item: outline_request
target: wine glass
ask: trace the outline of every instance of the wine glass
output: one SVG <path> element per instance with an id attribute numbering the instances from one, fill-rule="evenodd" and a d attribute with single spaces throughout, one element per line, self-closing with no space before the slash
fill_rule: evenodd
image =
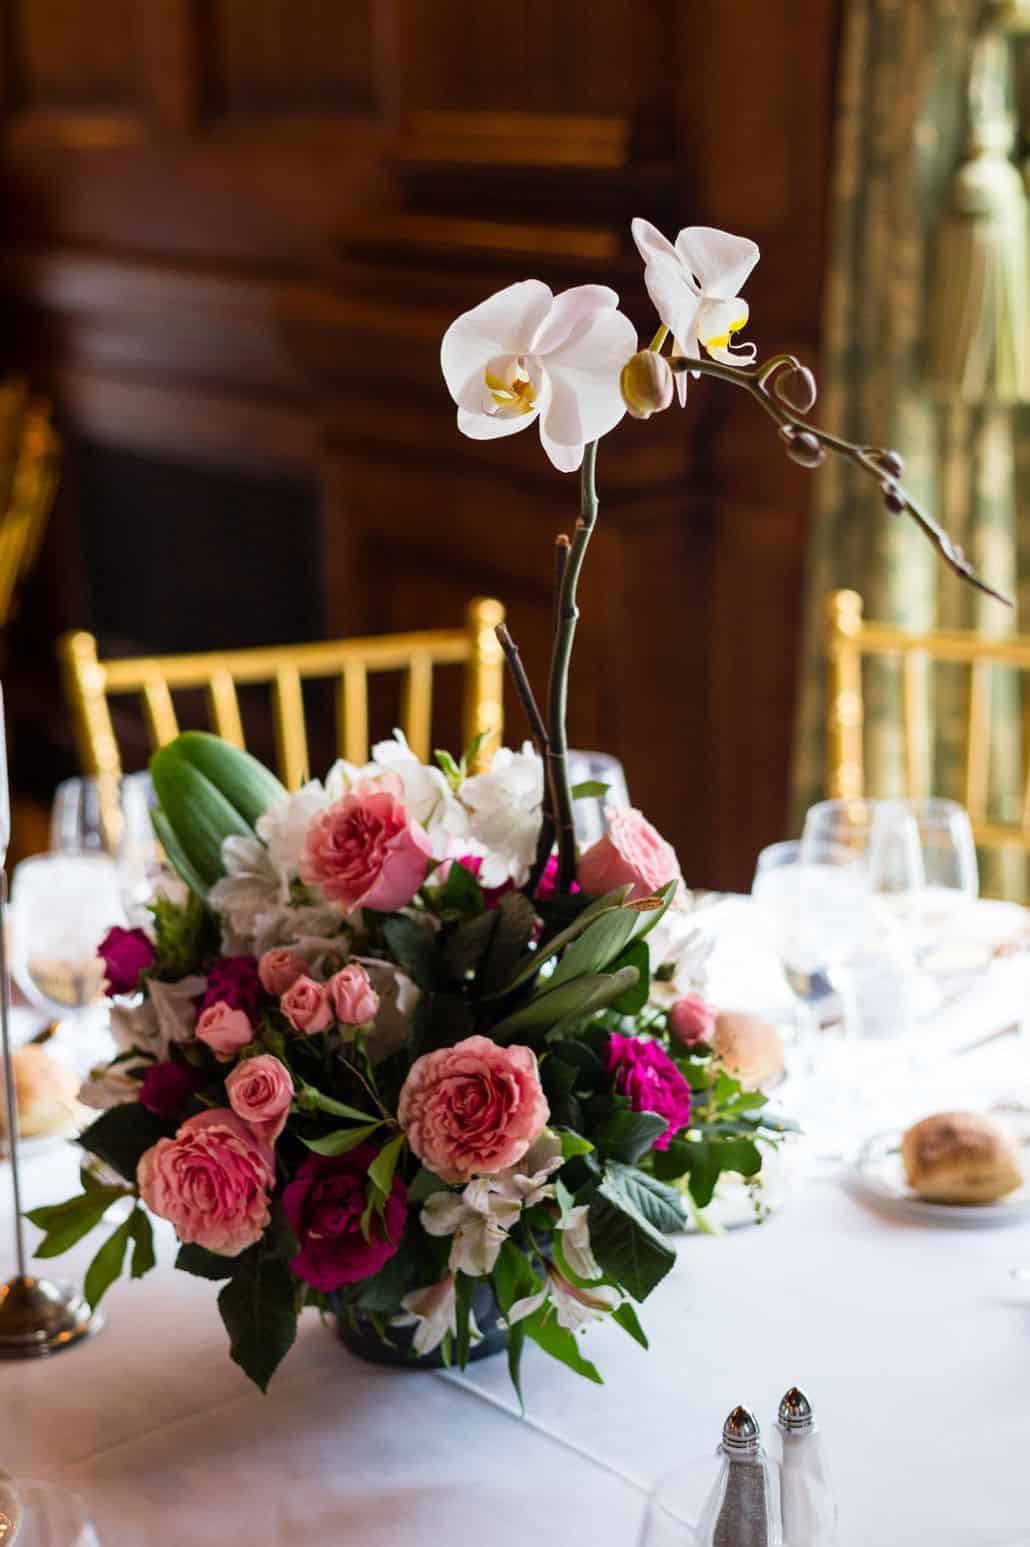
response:
<path id="1" fill-rule="evenodd" d="M 868 800 L 855 798 L 822 801 L 807 812 L 801 841 L 803 853 L 810 846 L 828 843 L 846 847 L 862 858 L 868 874 L 870 891 L 883 899 L 899 899 L 904 907 L 926 885 L 919 830 L 915 817 L 901 800 Z"/>
<path id="2" fill-rule="evenodd" d="M 609 754 L 595 752 L 570 750 L 568 754 L 569 781 L 573 788 L 583 784 L 607 786 L 604 792 L 578 797 L 573 805 L 577 841 L 581 849 L 587 848 L 603 836 L 607 829 L 607 808 L 626 808 L 630 804 L 625 775 L 621 762 Z"/>
<path id="3" fill-rule="evenodd" d="M 106 854 L 94 852 L 40 854 L 20 862 L 13 873 L 11 893 L 11 949 L 13 974 L 26 997 L 39 1008 L 57 1017 L 80 1017 L 100 996 L 104 979 L 104 966 L 96 950 L 110 926 L 124 922 L 119 875 L 115 862 Z"/>
<path id="4" fill-rule="evenodd" d="M 174 890 L 174 884 L 152 825 L 151 811 L 158 803 L 148 771 L 127 775 L 120 780 L 117 831 L 103 818 L 97 780 L 91 777 L 67 779 L 58 786 L 52 807 L 50 841 L 51 851 L 66 853 L 111 853 L 118 867 L 124 911 L 131 926 L 145 926 L 149 921 L 148 905 L 158 890 Z"/>
<path id="5" fill-rule="evenodd" d="M 15 1480 L 0 1473 L 0 1547 L 59 1547 L 100 1547 L 100 1540 L 83 1502 L 78 1496 L 58 1484 L 28 1479 Z"/>

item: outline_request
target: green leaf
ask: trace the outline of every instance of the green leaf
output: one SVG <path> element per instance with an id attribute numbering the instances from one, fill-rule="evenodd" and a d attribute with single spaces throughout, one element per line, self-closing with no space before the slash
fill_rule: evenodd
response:
<path id="1" fill-rule="evenodd" d="M 596 780 L 586 780 L 573 785 L 570 792 L 573 799 L 590 798 L 601 798 L 607 793 L 610 787 L 607 783 Z"/>
<path id="2" fill-rule="evenodd" d="M 302 1142 L 311 1150 L 319 1155 L 333 1157 L 343 1154 L 361 1145 L 382 1125 L 383 1120 L 359 1127 L 340 1129 L 316 1139 L 303 1138 Z"/>
<path id="3" fill-rule="evenodd" d="M 689 1179 L 690 1193 L 699 1208 L 704 1208 L 710 1203 L 719 1177 L 724 1170 L 750 1177 L 760 1172 L 762 1161 L 761 1153 L 753 1140 L 745 1137 L 711 1138 L 704 1137 L 683 1146 L 689 1155 Z"/>
<path id="4" fill-rule="evenodd" d="M 319 1111 L 331 1115 L 350 1118 L 359 1122 L 376 1125 L 378 1121 L 373 1114 L 362 1111 L 328 1096 L 310 1085 L 303 1085 L 298 1093 L 297 1098 L 299 1106 L 306 1111 Z"/>
<path id="5" fill-rule="evenodd" d="M 607 969 L 623 952 L 639 923 L 639 916 L 626 907 L 607 912 L 593 922 L 565 951 L 553 975 L 543 987 L 543 991 L 552 991 L 564 983 Z"/>
<path id="6" fill-rule="evenodd" d="M 472 1300 L 475 1289 L 475 1280 L 459 1270 L 455 1275 L 456 1332 L 455 1339 L 455 1356 L 459 1369 L 463 1370 L 467 1367 L 471 1343 L 471 1326 Z"/>
<path id="7" fill-rule="evenodd" d="M 649 1347 L 649 1342 L 632 1305 L 628 1302 L 623 1302 L 612 1314 L 612 1319 L 625 1329 L 633 1339 L 646 1351 Z"/>
<path id="8" fill-rule="evenodd" d="M 256 1256 L 238 1259 L 238 1270 L 218 1296 L 218 1306 L 230 1338 L 230 1356 L 262 1390 L 266 1390 L 269 1380 L 295 1340 L 298 1315 L 298 1284 L 284 1261 Z"/>
<path id="9" fill-rule="evenodd" d="M 497 1041 L 508 1041 L 520 1032 L 569 1026 L 619 998 L 637 979 L 636 968 L 626 968 L 622 973 L 590 975 L 565 982 L 552 991 L 542 993 L 492 1028 L 490 1035 Z"/>
<path id="10" fill-rule="evenodd" d="M 652 932 L 665 916 L 675 897 L 680 883 L 675 880 L 668 883 L 655 894 L 662 899 L 661 907 L 638 913 L 638 925 L 634 938 L 638 940 L 643 940 Z"/>
<path id="11" fill-rule="evenodd" d="M 462 782 L 462 770 L 449 751 L 441 749 L 435 749 L 433 754 L 438 765 L 452 787 L 456 788 Z"/>
<path id="12" fill-rule="evenodd" d="M 567 1128 L 559 1128 L 557 1133 L 561 1143 L 563 1161 L 591 1152 L 595 1147 L 589 1140 Z"/>
<path id="13" fill-rule="evenodd" d="M 288 798 L 287 790 L 273 773 L 246 751 L 232 746 L 221 738 L 208 732 L 187 731 L 182 733 L 162 750 L 188 763 L 205 777 L 253 828 L 261 815 Z"/>
<path id="14" fill-rule="evenodd" d="M 184 856 L 193 876 L 199 877 L 204 886 L 209 888 L 223 875 L 222 844 L 228 836 L 254 837 L 253 828 L 232 803 L 193 763 L 183 756 L 176 741 L 155 752 L 150 764 L 151 777 L 159 800 L 162 826 L 173 832 L 178 855 Z M 178 864 L 173 852 L 168 857 Z M 165 831 L 158 831 L 163 843 Z"/>
<path id="15" fill-rule="evenodd" d="M 138 1103 L 127 1103 L 112 1108 L 102 1114 L 78 1138 L 79 1145 L 106 1163 L 129 1181 L 135 1183 L 138 1164 L 143 1154 L 163 1137 L 170 1137 L 174 1132 L 174 1125 L 164 1121 Z"/>
<path id="16" fill-rule="evenodd" d="M 131 1261 L 131 1278 L 136 1279 L 141 1278 L 156 1265 L 156 1257 L 154 1249 L 152 1224 L 146 1210 L 138 1204 L 128 1218 L 129 1233 L 133 1243 L 133 1249 Z"/>
<path id="17" fill-rule="evenodd" d="M 482 888 L 472 872 L 455 860 L 451 865 L 445 882 L 438 890 L 434 899 L 434 909 L 439 913 L 465 919 L 474 918 L 484 912 L 484 900 Z"/>
<path id="18" fill-rule="evenodd" d="M 594 1128 L 593 1135 L 597 1149 L 606 1158 L 631 1163 L 637 1160 L 651 1149 L 655 1140 L 664 1134 L 668 1126 L 667 1120 L 654 1113 L 617 1110 Z"/>
<path id="19" fill-rule="evenodd" d="M 516 1301 L 530 1296 L 540 1289 L 540 1281 L 525 1255 L 509 1238 L 502 1246 L 492 1276 L 495 1293 L 499 1307 L 505 1316 Z"/>
<path id="20" fill-rule="evenodd" d="M 525 1343 L 526 1331 L 524 1323 L 520 1322 L 508 1329 L 506 1340 L 509 1376 L 520 1404 L 520 1409 L 524 1417 L 525 1407 L 521 1384 L 521 1361 Z"/>
<path id="21" fill-rule="evenodd" d="M 84 1293 L 91 1309 L 95 1311 L 105 1292 L 120 1275 L 131 1232 L 131 1216 L 120 1224 L 95 1255 L 86 1272 L 84 1282 Z"/>
<path id="22" fill-rule="evenodd" d="M 480 967 L 477 985 L 480 995 L 490 997 L 509 984 L 512 974 L 533 936 L 536 926 L 536 915 L 532 902 L 520 892 L 509 892 L 502 898 L 493 913 L 495 924 Z"/>
<path id="23" fill-rule="evenodd" d="M 607 1174 L 589 1205 L 590 1240 L 596 1259 L 606 1274 L 636 1300 L 643 1301 L 671 1269 L 675 1261 L 675 1251 L 668 1245 L 661 1232 L 639 1211 L 621 1183 L 618 1175 Z"/>
<path id="24" fill-rule="evenodd" d="M 382 1148 L 374 1161 L 369 1165 L 368 1174 L 371 1181 L 378 1187 L 386 1198 L 390 1195 L 394 1175 L 399 1157 L 406 1141 L 405 1133 L 400 1133 Z"/>
<path id="25" fill-rule="evenodd" d="M 626 967 L 634 967 L 638 974 L 637 981 L 611 1006 L 620 1015 L 636 1015 L 647 1003 L 650 992 L 650 952 L 646 941 L 638 939 L 633 941 L 612 965 L 612 971 L 619 971 Z"/>
<path id="26" fill-rule="evenodd" d="M 220 951 L 220 927 L 194 888 L 188 895 L 185 903 L 179 903 L 159 892 L 149 906 L 154 922 L 156 957 L 152 975 L 174 981 L 195 972 L 202 963 Z"/>
<path id="27" fill-rule="evenodd" d="M 202 900 L 207 898 L 209 888 L 208 883 L 187 854 L 166 814 L 159 807 L 150 812 L 151 825 L 168 861 L 193 894 Z"/>
<path id="28" fill-rule="evenodd" d="M 127 1190 L 116 1186 L 104 1187 L 93 1185 L 88 1191 L 64 1202 L 27 1211 L 25 1217 L 46 1233 L 33 1255 L 39 1258 L 55 1257 L 67 1250 L 97 1225 L 113 1202 L 128 1195 Z"/>
<path id="29" fill-rule="evenodd" d="M 617 1181 L 625 1195 L 641 1215 L 656 1229 L 665 1234 L 674 1233 L 682 1229 L 685 1222 L 684 1206 L 679 1191 L 634 1166 L 611 1162 L 607 1169 L 608 1177 Z"/>
<path id="30" fill-rule="evenodd" d="M 462 769 L 466 770 L 473 765 L 483 744 L 491 733 L 490 731 L 481 731 L 471 739 L 464 751 L 461 762 Z"/>
<path id="31" fill-rule="evenodd" d="M 237 1257 L 232 1258 L 214 1253 L 203 1247 L 196 1244 L 188 1244 L 180 1246 L 174 1265 L 177 1269 L 208 1280 L 217 1281 L 231 1278 L 237 1270 L 241 1259 Z"/>
<path id="32" fill-rule="evenodd" d="M 544 964 L 566 948 L 601 915 L 622 907 L 632 888 L 628 884 L 602 897 L 589 903 L 566 928 L 562 930 L 538 949 L 522 959 L 514 975 L 502 990 L 496 991 L 490 997 L 496 997 L 499 992 L 508 992 L 528 981 L 537 973 Z"/>
<path id="33" fill-rule="evenodd" d="M 575 1335 L 558 1325 L 551 1306 L 545 1306 L 522 1324 L 526 1334 L 548 1354 L 561 1362 L 581 1376 L 597 1384 L 604 1383 L 594 1364 L 584 1358 Z"/>
<path id="34" fill-rule="evenodd" d="M 412 979 L 421 989 L 430 990 L 437 986 L 437 948 L 436 935 L 428 922 L 424 924 L 400 914 L 385 915 L 382 921 L 383 932 L 392 958 Z"/>
<path id="35" fill-rule="evenodd" d="M 447 1190 L 447 1184 L 443 1183 L 438 1176 L 422 1166 L 409 1186 L 407 1191 L 408 1205 L 412 1206 L 424 1203 L 428 1197 L 437 1192 Z"/>

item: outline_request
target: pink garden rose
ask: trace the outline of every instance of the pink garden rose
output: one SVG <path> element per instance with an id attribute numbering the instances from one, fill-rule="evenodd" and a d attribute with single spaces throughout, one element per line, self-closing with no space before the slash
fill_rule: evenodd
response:
<path id="1" fill-rule="evenodd" d="M 258 964 L 258 971 L 261 985 L 269 995 L 278 998 L 287 991 L 298 978 L 307 973 L 308 965 L 306 959 L 293 949 L 285 948 L 276 948 L 265 952 L 261 957 Z"/>
<path id="2" fill-rule="evenodd" d="M 204 1112 L 184 1122 L 173 1139 L 163 1138 L 143 1154 L 136 1172 L 141 1198 L 151 1212 L 171 1222 L 181 1243 L 194 1243 L 220 1255 L 236 1256 L 259 1239 L 270 1221 L 269 1192 L 275 1180 L 273 1151 L 231 1110 L 222 1108 Z"/>
<path id="3" fill-rule="evenodd" d="M 244 1011 L 234 1008 L 224 1001 L 218 1001 L 205 1008 L 196 1023 L 196 1038 L 211 1048 L 219 1062 L 228 1062 L 245 1046 L 254 1039 L 254 1033 L 250 1020 Z"/>
<path id="4" fill-rule="evenodd" d="M 346 913 L 364 907 L 387 913 L 408 904 L 424 882 L 431 857 L 430 838 L 399 797 L 400 783 L 390 776 L 368 782 L 318 814 L 308 829 L 300 865 L 301 878 L 306 884 L 318 886 L 326 897 L 340 905 Z"/>
<path id="5" fill-rule="evenodd" d="M 111 995 L 130 994 L 138 988 L 141 973 L 151 967 L 155 960 L 154 946 L 142 929 L 129 929 L 113 926 L 98 946 L 98 954 L 104 961 L 106 992 Z"/>
<path id="6" fill-rule="evenodd" d="M 715 1034 L 716 1011 L 700 994 L 693 992 L 685 995 L 674 1003 L 669 1013 L 669 1033 L 689 1048 L 700 1042 L 711 1043 Z"/>
<path id="7" fill-rule="evenodd" d="M 332 1024 L 333 1014 L 326 985 L 318 983 L 307 975 L 302 975 L 286 990 L 280 1001 L 280 1008 L 295 1030 L 311 1035 L 324 1031 Z"/>
<path id="8" fill-rule="evenodd" d="M 411 1067 L 400 1094 L 398 1118 L 412 1149 L 425 1166 L 448 1183 L 465 1183 L 474 1175 L 494 1173 L 516 1163 L 545 1128 L 550 1113 L 540 1082 L 536 1056 L 525 1046 L 501 1046 L 482 1036 L 472 1036 L 452 1046 L 420 1056 Z"/>
<path id="9" fill-rule="evenodd" d="M 580 857 L 577 874 L 581 887 L 590 896 L 599 897 L 628 883 L 633 886 L 628 900 L 637 901 L 649 896 L 669 882 L 682 879 L 679 863 L 674 850 L 638 810 L 607 808 L 608 831 Z"/>
<path id="10" fill-rule="evenodd" d="M 666 1052 L 657 1043 L 612 1032 L 609 1038 L 607 1069 L 614 1076 L 613 1087 L 615 1092 L 627 1096 L 632 1111 L 653 1113 L 666 1119 L 668 1126 L 653 1142 L 651 1148 L 665 1151 L 675 1135 L 689 1123 L 691 1112 L 691 1092 L 689 1084 Z"/>
<path id="11" fill-rule="evenodd" d="M 292 1078 L 286 1066 L 277 1058 L 268 1053 L 241 1061 L 229 1074 L 226 1081 L 226 1091 L 232 1111 L 247 1123 L 258 1137 L 268 1145 L 273 1145 L 285 1126 L 294 1091 Z"/>
<path id="12" fill-rule="evenodd" d="M 379 996 L 372 987 L 367 971 L 358 963 L 349 963 L 329 979 L 327 986 L 330 1001 L 336 1020 L 345 1026 L 360 1026 L 369 1024 L 374 1020 L 379 1008 Z"/>
<path id="13" fill-rule="evenodd" d="M 329 1292 L 377 1273 L 399 1248 L 407 1217 L 407 1192 L 404 1182 L 395 1174 L 382 1217 L 373 1216 L 367 1241 L 361 1229 L 361 1219 L 366 1207 L 367 1172 L 379 1152 L 367 1144 L 333 1158 L 313 1155 L 302 1163 L 293 1180 L 284 1188 L 282 1199 L 285 1215 L 301 1250 L 290 1262 L 291 1272 L 318 1291 Z"/>

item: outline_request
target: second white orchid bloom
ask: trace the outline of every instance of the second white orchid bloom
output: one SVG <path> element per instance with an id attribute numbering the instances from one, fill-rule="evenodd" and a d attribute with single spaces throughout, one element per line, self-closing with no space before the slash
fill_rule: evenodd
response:
<path id="1" fill-rule="evenodd" d="M 626 412 L 619 388 L 619 372 L 636 349 L 636 334 L 630 321 L 618 311 L 618 295 L 607 286 L 579 285 L 555 296 L 547 285 L 531 278 L 508 286 L 457 319 L 446 331 L 441 348 L 441 365 L 448 388 L 458 407 L 458 426 L 469 438 L 486 439 L 510 435 L 538 420 L 542 446 L 556 469 L 573 472 L 581 465 L 585 445 L 612 430 Z"/>
<path id="2" fill-rule="evenodd" d="M 755 345 L 734 346 L 731 339 L 748 323 L 749 305 L 737 294 L 759 260 L 760 252 L 756 242 L 709 227 L 688 227 L 680 231 L 673 246 L 650 222 L 638 217 L 631 224 L 632 235 L 645 265 L 645 285 L 660 318 L 673 337 L 673 354 L 698 358 L 701 346 L 717 361 L 731 365 L 750 365 L 756 357 Z M 686 375 L 680 374 L 676 382 L 681 402 L 686 401 Z"/>

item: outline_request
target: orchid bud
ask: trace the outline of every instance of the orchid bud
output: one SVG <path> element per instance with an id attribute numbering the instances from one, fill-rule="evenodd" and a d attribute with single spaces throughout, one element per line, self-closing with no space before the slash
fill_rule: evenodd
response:
<path id="1" fill-rule="evenodd" d="M 898 452 L 894 450 L 887 450 L 879 455 L 878 460 L 880 466 L 890 479 L 900 479 L 904 470 L 903 460 Z"/>
<path id="2" fill-rule="evenodd" d="M 817 396 L 817 387 L 814 375 L 809 368 L 798 365 L 779 372 L 774 379 L 774 391 L 781 400 L 800 413 L 806 413 L 814 406 Z"/>
<path id="3" fill-rule="evenodd" d="M 654 350 L 641 350 L 632 356 L 620 373 L 620 389 L 628 412 L 634 418 L 647 419 L 655 412 L 669 408 L 673 397 L 673 373 L 666 358 Z"/>
<path id="4" fill-rule="evenodd" d="M 881 486 L 881 490 L 885 507 L 892 514 L 897 515 L 902 513 L 906 508 L 906 503 L 898 488 L 897 484 L 890 479 L 886 479 Z"/>
<path id="5" fill-rule="evenodd" d="M 785 426 L 780 429 L 780 434 L 786 445 L 788 455 L 795 463 L 809 470 L 817 469 L 825 459 L 825 452 L 816 437 L 808 431 L 799 431 L 790 426 Z"/>

